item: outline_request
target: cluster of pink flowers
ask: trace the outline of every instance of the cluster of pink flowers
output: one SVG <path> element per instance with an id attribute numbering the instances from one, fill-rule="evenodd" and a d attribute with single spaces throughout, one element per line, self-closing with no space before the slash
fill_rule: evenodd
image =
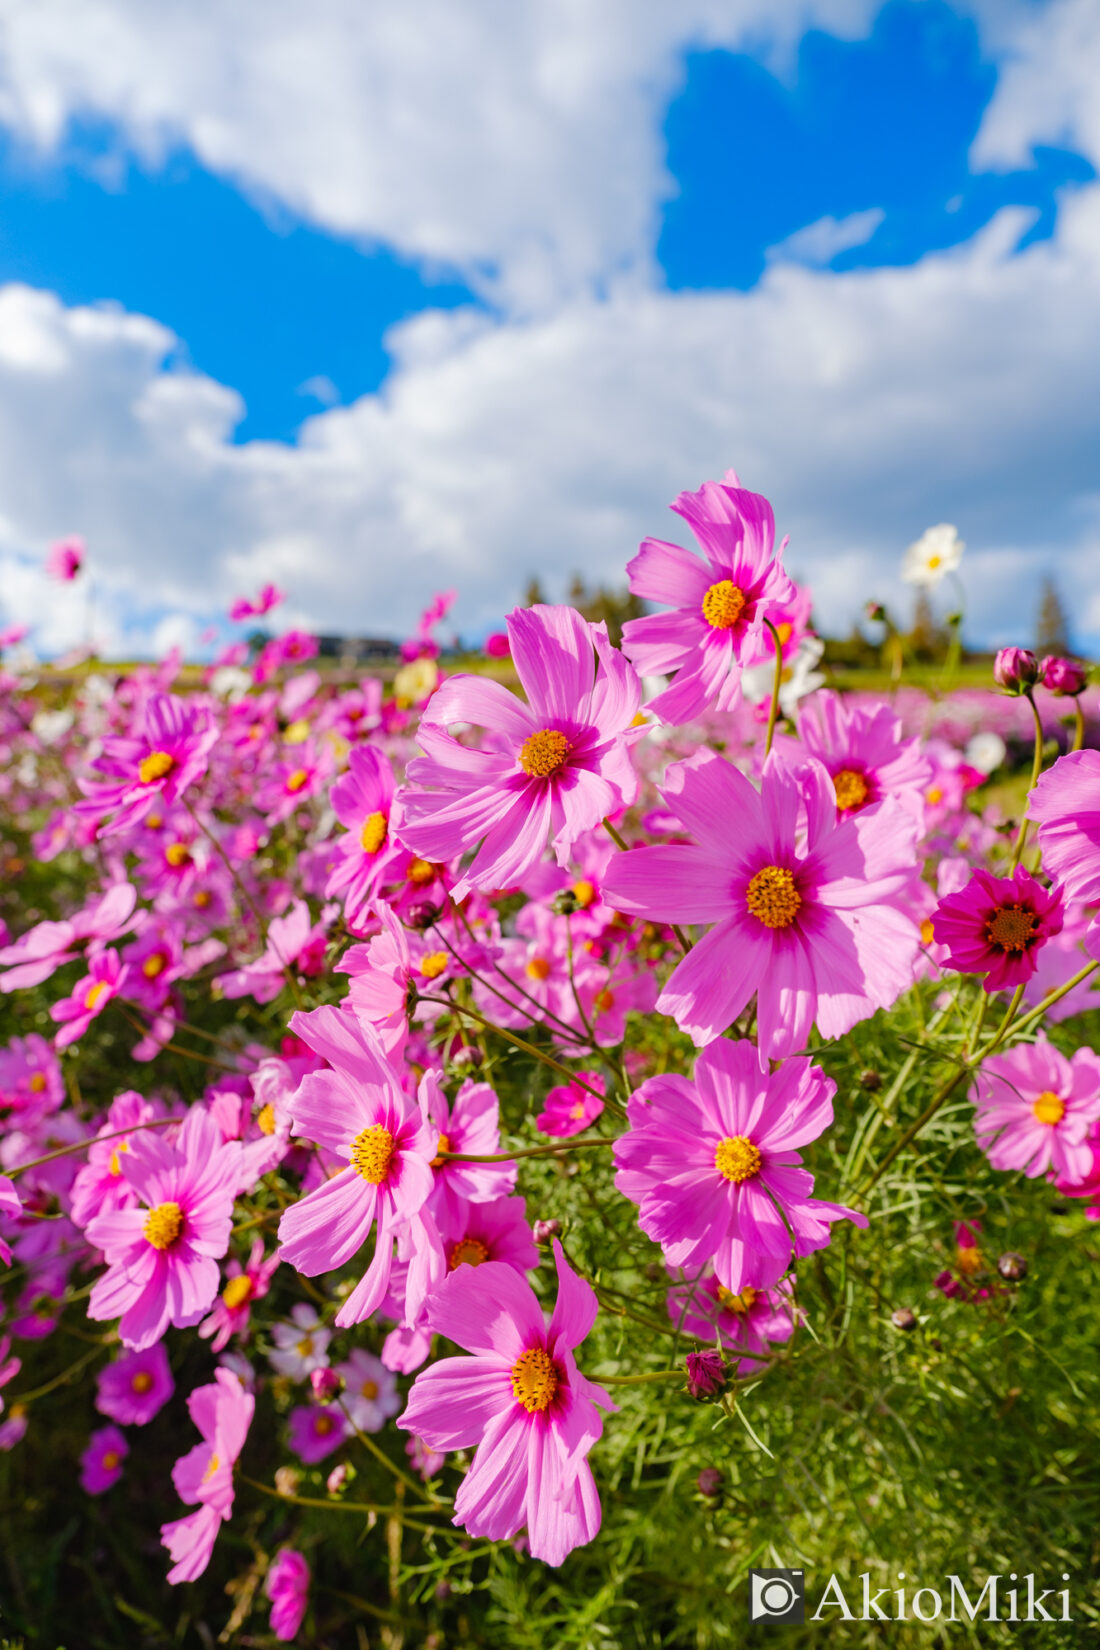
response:
<path id="1" fill-rule="evenodd" d="M 510 660 L 523 696 L 485 675 L 453 674 L 411 706 L 372 681 L 337 686 L 311 667 L 316 640 L 294 631 L 264 645 L 245 684 L 224 692 L 227 657 L 185 693 L 175 663 L 82 684 L 63 729 L 22 714 L 18 677 L 2 677 L 0 789 L 43 862 L 67 855 L 89 886 L 83 906 L 0 934 L 0 992 L 45 991 L 53 1035 L 17 1035 L 0 1052 L 0 1254 L 19 1271 L 3 1298 L 0 1386 L 20 1373 L 9 1341 L 48 1337 L 70 1305 L 74 1274 L 89 1273 L 86 1313 L 122 1343 L 96 1372 L 97 1426 L 81 1458 L 81 1483 L 98 1496 L 124 1479 L 134 1436 L 175 1399 L 175 1346 L 193 1328 L 210 1373 L 185 1399 L 201 1438 L 171 1472 L 186 1513 L 162 1526 L 174 1583 L 201 1575 L 233 1503 L 256 1404 L 281 1404 L 289 1450 L 307 1470 L 368 1434 L 409 1433 L 409 1459 L 426 1480 L 454 1475 L 454 1521 L 472 1537 L 524 1540 L 532 1556 L 554 1565 L 598 1532 L 602 1509 L 589 1456 L 616 1411 L 588 1352 L 601 1298 L 550 1209 L 529 1217 L 518 1152 L 598 1151 L 666 1288 L 673 1334 L 693 1345 L 687 1389 L 708 1396 L 790 1354 L 807 1315 L 797 1296 L 799 1262 L 868 1226 L 867 1208 L 831 1201 L 828 1157 L 802 1158 L 832 1128 L 837 1091 L 822 1050 L 931 977 L 945 1006 L 973 974 L 1006 1008 L 1004 1036 L 973 1072 L 974 1134 L 991 1165 L 1100 1203 L 1100 1057 L 1058 1049 L 1037 1021 L 1015 1042 L 1011 1017 L 1035 1003 L 1054 1024 L 1092 1004 L 1100 939 L 1100 752 L 1082 748 L 1055 761 L 1030 796 L 1031 839 L 980 802 L 985 773 L 967 759 L 972 723 L 914 729 L 906 706 L 817 688 L 809 596 L 784 571 L 771 506 L 730 475 L 675 500 L 702 553 L 648 539 L 628 567 L 632 592 L 663 609 L 627 623 L 622 647 L 568 606 L 515 610 L 489 652 Z M 70 1102 L 64 1078 L 107 1028 L 150 1073 L 147 1092 L 112 1092 L 97 1116 Z M 287 1546 L 265 1571 L 275 1636 L 293 1638 L 309 1606 L 310 1561 Z M 524 1114 L 507 1109 L 482 1072 L 490 1046 L 544 1062 Z M 998 666 L 1004 686 L 1074 698 L 1086 688 L 1071 662 L 1010 659 Z M 437 676 L 435 632 L 455 597 L 448 591 L 429 606 L 404 658 Z M 268 613 L 284 596 L 273 584 L 231 609 L 237 623 Z M 12 1404 L 0 1442 L 11 1449 L 41 1412 Z M 638 1030 L 656 1015 L 669 1022 L 659 1062 Z M 203 1080 L 185 1097 L 172 1075 L 189 1054 Z M 220 1004 L 217 1033 L 197 1023 Z"/>

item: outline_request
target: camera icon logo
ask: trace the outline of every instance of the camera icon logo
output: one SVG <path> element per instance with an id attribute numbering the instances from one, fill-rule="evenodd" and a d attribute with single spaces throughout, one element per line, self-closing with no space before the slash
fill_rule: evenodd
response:
<path id="1" fill-rule="evenodd" d="M 803 1570 L 789 1569 L 753 1569 L 749 1571 L 750 1581 L 749 1621 L 765 1621 L 800 1624 L 805 1620 L 805 1591 Z"/>

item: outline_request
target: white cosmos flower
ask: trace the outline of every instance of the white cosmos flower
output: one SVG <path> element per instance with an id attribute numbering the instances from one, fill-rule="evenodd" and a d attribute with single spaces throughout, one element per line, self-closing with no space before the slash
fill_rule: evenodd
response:
<path id="1" fill-rule="evenodd" d="M 965 546 L 955 526 L 950 524 L 940 524 L 926 530 L 921 537 L 907 549 L 902 566 L 902 580 L 930 588 L 937 586 L 947 573 L 958 569 Z"/>

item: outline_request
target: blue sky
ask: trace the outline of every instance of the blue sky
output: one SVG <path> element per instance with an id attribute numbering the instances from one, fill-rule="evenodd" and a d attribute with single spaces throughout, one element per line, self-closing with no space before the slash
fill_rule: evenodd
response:
<path id="1" fill-rule="evenodd" d="M 934 519 L 956 519 L 971 545 L 974 638 L 1010 640 L 1006 574 L 1027 606 L 1053 539 L 1087 567 L 1098 541 L 1088 405 L 1098 385 L 1090 291 L 1096 148 L 1074 0 L 959 0 L 721 1 L 698 11 L 641 5 L 619 43 L 594 16 L 566 43 L 539 34 L 539 0 L 503 35 L 478 4 L 391 59 L 394 34 L 325 1 L 306 49 L 253 0 L 231 15 L 200 0 L 176 41 L 135 0 L 87 0 L 88 32 L 0 22 L 0 29 L 0 227 L 0 428 L 12 452 L 0 465 L 0 568 L 8 557 L 2 618 L 46 601 L 31 574 L 51 537 L 83 530 L 101 575 L 100 608 L 129 647 L 194 633 L 237 589 L 270 573 L 291 584 L 290 617 L 329 628 L 406 629 L 433 587 L 460 585 L 459 627 L 483 633 L 537 571 L 552 590 L 576 567 L 614 579 L 644 532 L 666 533 L 665 502 L 732 463 L 793 522 L 792 565 L 812 581 L 824 624 L 842 627 L 870 592 L 893 593 L 903 547 Z M 787 417 L 796 402 L 861 438 L 812 452 Z M 1100 637 L 1100 579 L 1082 600 L 1082 633 Z M 256 68 L 277 61 L 279 85 Z"/>

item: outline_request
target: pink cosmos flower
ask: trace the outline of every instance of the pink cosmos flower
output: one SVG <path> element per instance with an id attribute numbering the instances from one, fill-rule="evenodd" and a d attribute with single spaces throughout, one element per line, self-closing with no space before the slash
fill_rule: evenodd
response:
<path id="1" fill-rule="evenodd" d="M 14 1113 L 21 1127 L 33 1128 L 46 1116 L 58 1110 L 65 1100 L 65 1086 L 57 1056 L 47 1041 L 37 1034 L 32 1033 L 22 1038 L 16 1037 L 4 1048 L 0 1048 L 0 1107 Z"/>
<path id="2" fill-rule="evenodd" d="M 465 1265 L 479 1266 L 489 1261 L 502 1262 L 522 1273 L 538 1265 L 539 1257 L 526 1216 L 525 1198 L 519 1196 L 506 1196 L 491 1202 L 469 1203 L 463 1206 L 456 1218 L 442 1227 L 441 1234 L 447 1269 L 450 1273 Z"/>
<path id="3" fill-rule="evenodd" d="M 760 1052 L 774 1060 L 803 1047 L 815 1019 L 823 1036 L 834 1039 L 881 1007 L 889 1007 L 910 984 L 921 934 L 913 916 L 915 822 L 894 800 L 838 820 L 833 782 L 823 766 L 812 759 L 793 772 L 773 763 L 766 766 L 759 794 L 744 774 L 706 750 L 669 769 L 663 796 L 699 844 L 645 847 L 623 854 L 607 868 L 604 896 L 621 910 L 663 922 L 714 923 L 672 973 L 656 1005 L 702 1045 L 721 1034 L 757 992 Z"/>
<path id="4" fill-rule="evenodd" d="M 491 1261 L 477 1268 L 460 1267 L 430 1298 L 427 1311 L 430 1328 L 468 1350 L 473 1356 L 441 1360 L 418 1376 L 398 1425 L 438 1451 L 477 1449 L 456 1497 L 454 1522 L 474 1536 L 506 1541 L 526 1526 L 532 1556 L 557 1566 L 575 1546 L 589 1542 L 599 1530 L 600 1503 L 586 1457 L 603 1430 L 598 1407 L 615 1409 L 606 1392 L 578 1371 L 573 1351 L 589 1334 L 597 1314 L 596 1294 L 569 1266 L 554 1240 L 559 1296 L 548 1324 L 533 1289 L 510 1268 Z"/>
<path id="5" fill-rule="evenodd" d="M 759 1290 L 748 1286 L 736 1294 L 725 1288 L 709 1269 L 703 1276 L 693 1280 L 683 1279 L 670 1290 L 667 1303 L 669 1316 L 682 1332 L 704 1341 L 713 1341 L 716 1331 L 725 1349 L 743 1351 L 736 1365 L 736 1374 L 743 1377 L 762 1372 L 771 1345 L 786 1342 L 793 1334 L 797 1316 L 790 1281 L 782 1279 L 769 1290 Z"/>
<path id="6" fill-rule="evenodd" d="M 849 815 L 874 806 L 887 797 L 894 797 L 922 826 L 925 812 L 924 799 L 932 778 L 932 764 L 922 753 L 919 739 L 902 739 L 902 723 L 887 703 L 856 704 L 839 695 L 821 691 L 799 709 L 798 721 L 799 740 L 780 735 L 773 748 L 784 761 L 798 765 L 808 755 L 821 761 L 833 780 L 838 814 Z"/>
<path id="7" fill-rule="evenodd" d="M 474 1163 L 452 1162 L 438 1155 L 445 1152 L 475 1155 L 492 1155 L 500 1152 L 499 1102 L 493 1089 L 486 1083 L 465 1082 L 449 1105 L 437 1073 L 428 1071 L 420 1087 L 420 1103 L 425 1116 L 439 1136 L 432 1162 L 434 1181 L 427 1207 L 441 1230 L 461 1221 L 466 1203 L 487 1203 L 506 1196 L 514 1187 L 518 1171 L 514 1163 Z"/>
<path id="8" fill-rule="evenodd" d="M 273 584 L 269 583 L 262 587 L 255 601 L 251 601 L 246 598 L 238 598 L 231 605 L 228 615 L 232 622 L 239 623 L 249 618 L 264 616 L 285 600 L 286 593 Z"/>
<path id="9" fill-rule="evenodd" d="M 1100 1118 L 1100 1055 L 1082 1046 L 1069 1060 L 1041 1034 L 1034 1045 L 1022 1044 L 1003 1055 L 989 1058 L 978 1073 L 975 1126 L 978 1141 L 995 1169 L 1023 1171 L 1030 1179 L 1051 1171 L 1068 1181 L 1082 1181 L 1091 1169 L 1092 1153 L 1088 1138 L 1094 1123 Z"/>
<path id="10" fill-rule="evenodd" d="M 333 844 L 339 858 L 325 885 L 325 898 L 343 897 L 348 924 L 354 929 L 361 928 L 363 916 L 383 883 L 396 880 L 403 872 L 399 869 L 407 851 L 396 834 L 399 818 L 394 809 L 395 781 L 391 764 L 373 746 L 354 747 L 348 756 L 349 768 L 330 788 L 329 803 L 347 833 Z"/>
<path id="11" fill-rule="evenodd" d="M 687 521 L 706 559 L 673 544 L 647 538 L 627 568 L 632 594 L 670 606 L 675 611 L 629 620 L 623 630 L 623 649 L 642 675 L 677 673 L 672 686 L 649 701 L 647 709 L 671 724 L 682 725 L 711 705 L 721 711 L 734 709 L 740 697 L 740 670 L 762 650 L 765 618 L 773 608 L 791 602 L 796 592 L 774 548 L 774 514 L 767 500 L 742 488 L 732 471 L 723 483 L 707 482 L 695 493 L 681 493 L 670 507 Z"/>
<path id="12" fill-rule="evenodd" d="M 307 1465 L 314 1465 L 337 1449 L 351 1433 L 346 1417 L 337 1407 L 312 1404 L 294 1407 L 288 1418 L 288 1443 L 290 1448 Z"/>
<path id="13" fill-rule="evenodd" d="M 411 992 L 418 990 L 436 991 L 459 967 L 448 951 L 440 949 L 440 941 L 407 931 L 389 906 L 379 899 L 370 908 L 381 924 L 381 931 L 364 944 L 350 946 L 336 966 L 336 971 L 352 976 L 347 1005 L 356 1018 L 371 1025 L 389 1058 L 395 1058 L 408 1037 Z M 423 1004 L 418 1011 L 418 1019 L 440 1012 L 431 1004 Z"/>
<path id="14" fill-rule="evenodd" d="M 129 977 L 128 965 L 123 964 L 117 951 L 107 950 L 89 958 L 89 973 L 76 982 L 70 997 L 61 999 L 49 1008 L 50 1017 L 62 1027 L 55 1036 L 55 1047 L 59 1049 L 74 1043 L 85 1033 L 92 1022 L 125 987 Z"/>
<path id="15" fill-rule="evenodd" d="M 120 1131 L 134 1128 L 156 1117 L 162 1110 L 159 1102 L 155 1104 L 134 1091 L 123 1091 L 112 1103 L 98 1134 L 110 1137 L 91 1143 L 86 1162 L 75 1175 L 71 1191 L 71 1217 L 77 1226 L 85 1227 L 96 1215 L 137 1206 L 137 1194 L 122 1172 L 122 1157 L 130 1148 L 130 1137 Z"/>
<path id="16" fill-rule="evenodd" d="M 269 1360 L 276 1372 L 293 1380 L 302 1380 L 315 1371 L 329 1366 L 328 1348 L 333 1332 L 322 1327 L 321 1320 L 315 1308 L 304 1302 L 298 1302 L 291 1310 L 291 1323 L 274 1323 L 271 1331 L 276 1350 L 269 1354 Z"/>
<path id="17" fill-rule="evenodd" d="M 584 1089 L 575 1082 L 549 1089 L 543 1110 L 536 1119 L 536 1126 L 543 1132 L 553 1137 L 567 1137 L 583 1132 L 604 1110 L 603 1100 L 587 1091 L 596 1088 L 601 1096 L 605 1091 L 605 1081 L 601 1073 L 583 1070 L 576 1074 L 587 1085 Z"/>
<path id="18" fill-rule="evenodd" d="M 608 641 L 605 626 L 588 624 L 572 608 L 537 606 L 512 612 L 507 621 L 514 664 L 527 699 L 526 705 L 493 680 L 467 675 L 453 676 L 432 695 L 419 729 L 418 742 L 426 754 L 409 763 L 401 835 L 406 844 L 428 861 L 446 861 L 476 847 L 475 858 L 453 889 L 459 901 L 473 888 L 489 890 L 518 883 L 541 859 L 549 832 L 559 864 L 564 866 L 576 837 L 636 797 L 637 781 L 629 760 L 627 738 L 640 704 L 640 686 L 632 669 Z M 462 745 L 445 730 L 456 723 L 474 723 L 488 730 L 485 750 Z"/>
<path id="19" fill-rule="evenodd" d="M 1075 697 L 1084 691 L 1087 684 L 1087 670 L 1079 662 L 1056 656 L 1046 656 L 1040 662 L 1041 684 L 1058 697 Z"/>
<path id="20" fill-rule="evenodd" d="M 340 1328 L 362 1321 L 375 1311 L 385 1293 L 392 1265 L 394 1239 L 421 1209 L 433 1187 L 431 1160 L 436 1154 L 437 1132 L 399 1087 L 395 1073 L 369 1028 L 332 1006 L 293 1016 L 290 1028 L 333 1068 L 306 1075 L 292 1103 L 295 1133 L 319 1144 L 348 1166 L 284 1212 L 278 1229 L 284 1260 L 309 1277 L 344 1266 L 364 1244 L 377 1222 L 374 1256 L 363 1278 L 342 1304 L 335 1321 Z"/>
<path id="21" fill-rule="evenodd" d="M 255 1401 L 232 1372 L 216 1368 L 214 1382 L 193 1391 L 187 1400 L 189 1412 L 203 1439 L 175 1463 L 171 1478 L 182 1501 L 198 1505 L 196 1512 L 161 1526 L 161 1538 L 175 1564 L 167 1578 L 171 1584 L 197 1579 L 207 1568 L 220 1524 L 231 1516 L 234 1501 L 233 1468 L 243 1447 L 254 1412 Z"/>
<path id="22" fill-rule="evenodd" d="M 277 1251 L 269 1257 L 264 1257 L 264 1239 L 256 1238 L 245 1265 L 235 1258 L 229 1261 L 226 1270 L 226 1283 L 209 1317 L 200 1324 L 198 1332 L 201 1338 L 211 1338 L 211 1351 L 221 1352 L 233 1334 L 243 1338 L 247 1336 L 252 1304 L 267 1294 L 271 1278 L 281 1261 Z"/>
<path id="23" fill-rule="evenodd" d="M 142 1352 L 123 1353 L 100 1371 L 97 1380 L 96 1408 L 110 1419 L 123 1425 L 144 1425 L 149 1423 L 172 1396 L 175 1388 L 163 1342 L 159 1342 Z"/>
<path id="24" fill-rule="evenodd" d="M 989 994 L 1026 984 L 1035 971 L 1037 956 L 1044 944 L 1061 930 L 1063 923 L 1063 901 L 1060 889 L 1046 890 L 1022 865 L 1010 877 L 999 878 L 979 867 L 962 890 L 941 900 L 932 917 L 934 940 L 948 950 L 944 965 L 966 973 L 986 973 L 982 988 Z"/>
<path id="25" fill-rule="evenodd" d="M 17 624 L 0 629 L 0 650 L 16 646 L 30 634 L 30 626 Z"/>
<path id="26" fill-rule="evenodd" d="M 1066 900 L 1080 900 L 1092 906 L 1100 905 L 1100 750 L 1080 750 L 1061 757 L 1041 776 L 1029 799 L 1028 816 L 1038 822 L 1038 838 L 1047 875 L 1062 885 Z M 1100 914 L 1094 917 L 1084 940 L 1089 955 L 1100 961 Z"/>
<path id="27" fill-rule="evenodd" d="M 74 536 L 54 544 L 47 555 L 45 567 L 48 576 L 60 582 L 71 582 L 76 578 L 83 564 L 85 556 L 85 546 L 82 538 Z"/>
<path id="28" fill-rule="evenodd" d="M 7 992 L 29 988 L 50 978 L 62 965 L 71 960 L 77 948 L 88 940 L 94 945 L 118 936 L 130 927 L 138 893 L 130 882 L 116 882 L 99 898 L 71 919 L 39 923 L 11 945 L 0 949 L 0 966 L 7 970 L 0 979 L 0 991 Z"/>
<path id="29" fill-rule="evenodd" d="M 94 1285 L 87 1310 L 91 1318 L 102 1321 L 120 1317 L 119 1333 L 124 1346 L 140 1352 L 160 1339 L 169 1325 L 192 1327 L 204 1316 L 219 1288 L 218 1260 L 228 1250 L 234 1197 L 240 1174 L 240 1143 L 224 1143 L 215 1121 L 199 1106 L 192 1106 L 174 1143 L 157 1137 L 153 1131 L 133 1136 L 121 1168 L 144 1206 L 100 1214 L 85 1228 L 88 1241 L 103 1251 L 109 1268 Z"/>
<path id="30" fill-rule="evenodd" d="M 406 1441 L 406 1453 L 411 1463 L 422 1479 L 426 1482 L 436 1475 L 444 1464 L 446 1457 L 444 1453 L 433 1450 L 420 1438 L 413 1436 Z"/>
<path id="31" fill-rule="evenodd" d="M 130 1450 L 124 1434 L 114 1424 L 93 1431 L 86 1448 L 81 1455 L 81 1486 L 88 1495 L 100 1495 L 112 1487 L 121 1477 L 123 1463 Z"/>
<path id="32" fill-rule="evenodd" d="M 264 1590 L 272 1604 L 269 1626 L 275 1637 L 284 1642 L 290 1642 L 296 1637 L 307 1609 L 311 1576 L 309 1565 L 301 1553 L 287 1546 L 279 1550 L 265 1577 Z"/>
<path id="33" fill-rule="evenodd" d="M 335 1373 L 343 1377 L 345 1385 L 342 1402 L 353 1426 L 360 1431 L 374 1433 L 382 1430 L 388 1420 L 400 1411 L 402 1404 L 395 1376 L 376 1356 L 361 1348 L 355 1348 L 345 1362 L 335 1366 Z"/>
<path id="34" fill-rule="evenodd" d="M 15 1218 L 19 1216 L 22 1210 L 21 1202 L 13 1181 L 7 1176 L 0 1174 L 0 1217 Z M 11 1264 L 12 1250 L 4 1240 L 0 1237 L 0 1259 L 6 1266 Z"/>
<path id="35" fill-rule="evenodd" d="M 147 698 L 138 732 L 131 736 L 105 738 L 103 753 L 91 766 L 109 781 L 104 784 L 79 780 L 86 799 L 75 804 L 75 812 L 101 818 L 114 812 L 113 822 L 100 824 L 100 836 L 117 832 L 142 820 L 159 797 L 165 807 L 171 806 L 206 772 L 209 754 L 219 739 L 219 731 L 208 710 L 166 693 L 154 693 Z"/>
<path id="36" fill-rule="evenodd" d="M 696 1061 L 694 1081 L 669 1073 L 646 1080 L 628 1101 L 629 1131 L 615 1142 L 616 1188 L 639 1206 L 639 1224 L 646 1234 L 661 1245 L 668 1265 L 697 1271 L 712 1259 L 718 1283 L 735 1296 L 747 1287 L 767 1290 L 801 1257 L 829 1244 L 831 1222 L 846 1218 L 865 1228 L 868 1219 L 853 1209 L 811 1198 L 814 1183 L 795 1148 L 817 1138 L 832 1121 L 835 1084 L 805 1057 L 791 1057 L 772 1075 L 763 1070 L 753 1043 L 720 1039 L 703 1050 Z"/>
<path id="37" fill-rule="evenodd" d="M 484 651 L 489 658 L 505 658 L 510 656 L 510 641 L 506 632 L 491 632 L 486 636 L 484 644 Z"/>
<path id="38" fill-rule="evenodd" d="M 313 924 L 307 903 L 300 899 L 294 902 L 288 912 L 270 920 L 264 952 L 253 961 L 220 977 L 221 988 L 226 999 L 235 999 L 250 996 L 263 1005 L 272 1001 L 287 987 L 287 969 L 306 975 L 314 975 L 320 972 L 324 957 L 326 923 Z"/>
<path id="39" fill-rule="evenodd" d="M 943 1269 L 934 1280 L 934 1285 L 948 1298 L 962 1299 L 972 1304 L 990 1297 L 991 1290 L 980 1281 L 982 1274 L 987 1272 L 986 1263 L 979 1244 L 980 1222 L 957 1222 L 954 1229 L 956 1248 L 953 1269 Z"/>

